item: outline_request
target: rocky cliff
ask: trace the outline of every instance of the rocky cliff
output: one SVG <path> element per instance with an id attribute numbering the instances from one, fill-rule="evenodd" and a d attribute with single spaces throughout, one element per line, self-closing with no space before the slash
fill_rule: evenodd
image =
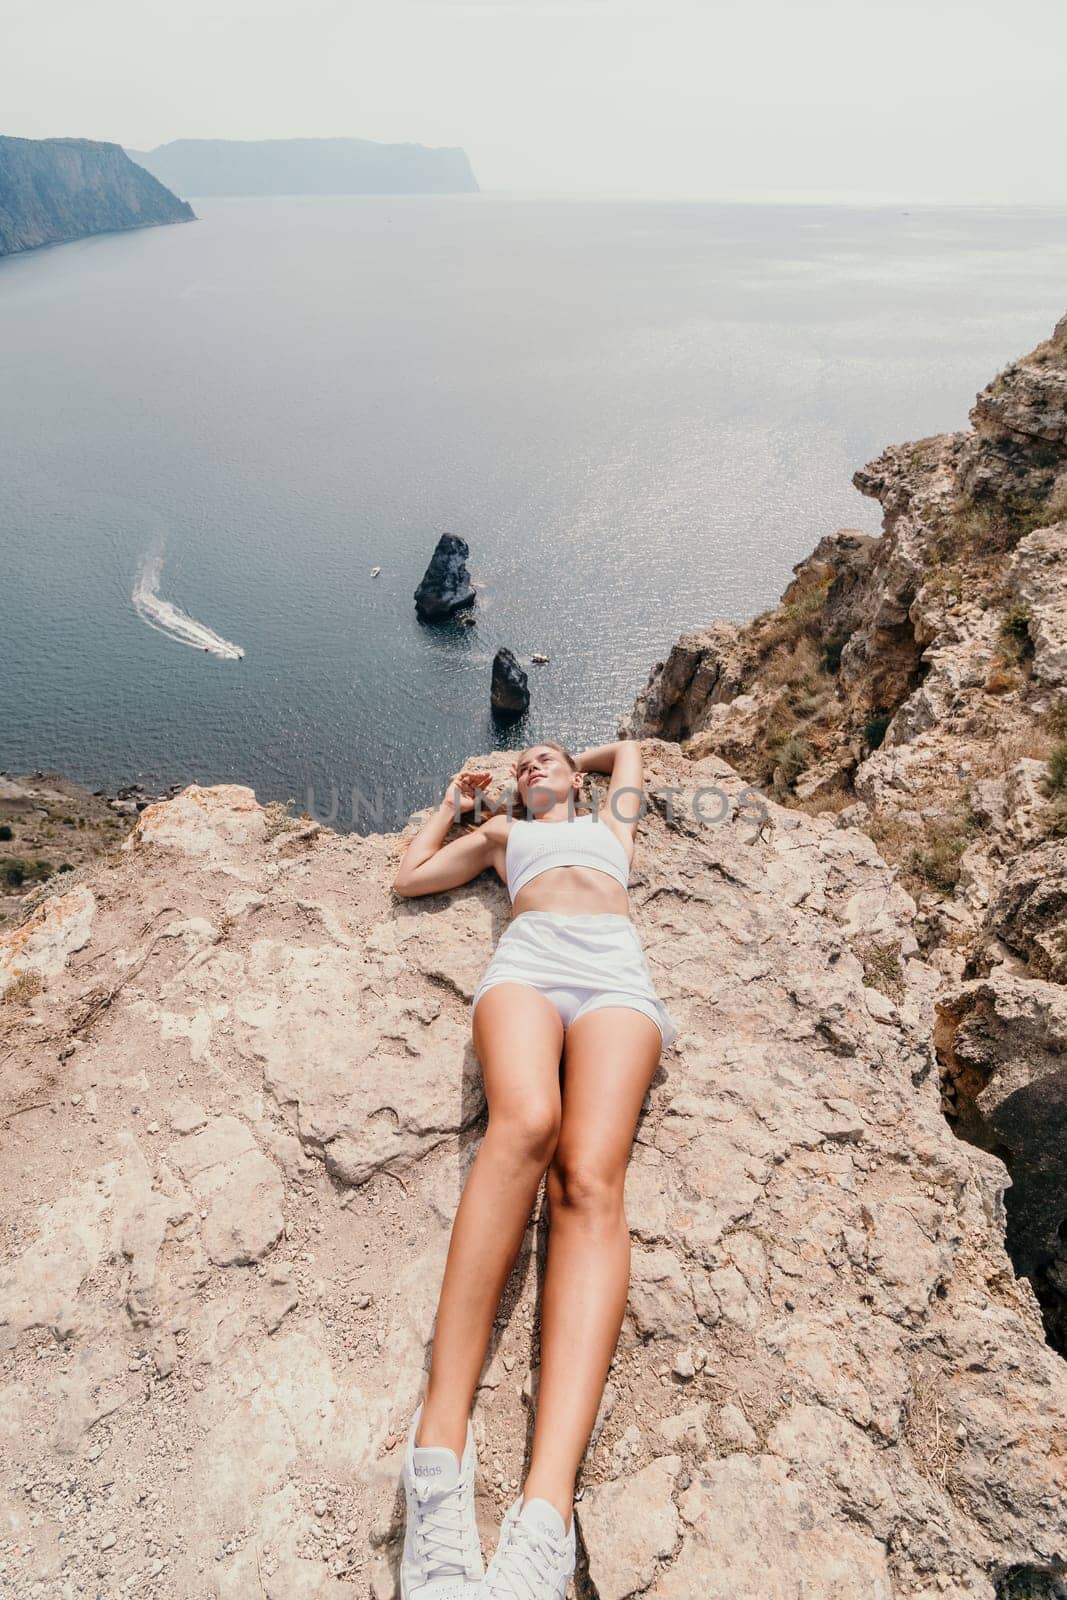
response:
<path id="1" fill-rule="evenodd" d="M 786 804 L 865 828 L 918 904 L 915 932 L 922 954 L 939 972 L 937 1043 L 947 1112 L 957 1132 L 1005 1160 L 1014 1179 L 1007 1198 L 1009 1250 L 1041 1299 L 1050 1339 L 1067 1355 L 1067 866 L 1067 316 L 1045 342 L 1009 367 L 978 395 L 968 431 L 892 447 L 854 476 L 856 485 L 884 507 L 884 532 L 877 539 L 846 530 L 827 536 L 799 566 L 779 606 L 741 627 L 723 622 L 684 637 L 656 668 L 624 727 L 630 733 L 676 739 L 692 759 L 717 753 Z"/>
<path id="2" fill-rule="evenodd" d="M 129 827 L 129 818 L 116 808 L 125 804 L 92 793 L 55 773 L 38 773 L 18 778 L 0 773 L 0 931 L 24 918 L 24 900 L 35 884 L 70 872 L 119 847 Z M 129 812 L 136 816 L 136 805 L 130 805 Z"/>
<path id="3" fill-rule="evenodd" d="M 382 1600 L 395 1594 L 403 1507 L 397 1478 L 404 1431 L 424 1377 L 434 1304 L 458 1193 L 483 1127 L 484 1104 L 469 1032 L 469 999 L 508 913 L 504 888 L 489 875 L 446 895 L 411 901 L 390 893 L 405 835 L 339 836 L 233 788 L 193 789 L 143 812 L 121 852 L 41 889 L 0 944 L 0 1088 L 6 1157 L 0 1169 L 0 1590 L 19 1596 L 141 1595 L 156 1600 Z M 772 801 L 754 812 L 725 761 L 650 739 L 645 748 L 654 805 L 639 834 L 632 902 L 655 978 L 681 1028 L 647 1097 L 626 1185 L 634 1265 L 626 1322 L 578 1487 L 582 1600 L 896 1600 L 1049 1600 L 1061 1594 L 1067 1554 L 1067 1365 L 1046 1343 L 1038 1301 L 1005 1252 L 1005 1167 L 998 1151 L 958 1139 L 944 1119 L 933 1035 L 943 974 L 921 956 L 916 904 L 862 829 Z M 522 1472 L 537 1381 L 538 1296 L 547 1226 L 538 1206 L 502 1306 L 476 1406 L 480 1522 L 487 1555 Z M 1005 988 L 995 974 L 946 1017 L 972 1114 L 1010 1129 L 1013 1087 L 1030 1094 L 1056 1056 L 1055 1027 L 1019 978 L 1010 994 L 1045 1051 L 1024 1067 L 1013 1054 Z M 504 779 L 508 757 L 495 752 L 473 763 Z"/>
<path id="4" fill-rule="evenodd" d="M 175 141 L 146 152 L 130 151 L 131 157 L 175 190 L 194 195 L 478 193 L 478 185 L 465 150 L 453 147 L 433 148 L 411 143 L 390 145 L 356 138 L 246 141 L 189 139 Z"/>
<path id="5" fill-rule="evenodd" d="M 118 145 L 78 139 L 33 140 L 0 136 L 0 256 L 95 234 L 194 219 L 192 208 L 126 156 Z"/>

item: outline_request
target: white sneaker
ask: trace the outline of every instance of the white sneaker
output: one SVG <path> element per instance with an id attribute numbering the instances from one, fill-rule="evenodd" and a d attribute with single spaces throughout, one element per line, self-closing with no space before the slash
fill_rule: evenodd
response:
<path id="1" fill-rule="evenodd" d="M 565 1532 L 563 1519 L 554 1506 L 539 1497 L 526 1501 L 520 1496 L 507 1511 L 503 1520 L 498 1548 L 489 1565 L 482 1588 L 483 1600 L 564 1600 L 577 1561 L 573 1513 L 569 1527 Z"/>
<path id="2" fill-rule="evenodd" d="M 473 1432 L 469 1419 L 462 1461 L 451 1448 L 414 1445 L 423 1406 L 419 1403 L 409 1429 L 402 1472 L 407 1512 L 403 1553 L 401 1561 L 401 1600 L 472 1600 L 479 1594 L 484 1565 L 474 1510 L 474 1482 L 477 1463 Z"/>

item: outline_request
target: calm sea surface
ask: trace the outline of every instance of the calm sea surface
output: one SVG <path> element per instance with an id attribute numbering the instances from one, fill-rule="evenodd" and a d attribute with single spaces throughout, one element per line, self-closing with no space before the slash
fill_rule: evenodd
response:
<path id="1" fill-rule="evenodd" d="M 912 210 L 561 202 L 477 197 L 194 201 L 198 223 L 84 241 L 0 262 L 0 633 L 3 643 L 0 769 L 58 768 L 91 786 L 232 780 L 252 784 L 262 799 L 341 796 L 339 824 L 350 823 L 350 790 L 383 791 L 387 827 L 433 799 L 468 754 L 554 736 L 576 747 L 609 739 L 654 664 L 684 629 L 765 609 L 821 534 L 845 525 L 876 533 L 880 511 L 851 488 L 850 474 L 887 444 L 963 426 L 977 388 L 1048 333 L 1067 303 L 1067 213 L 1035 210 Z M 476 628 L 420 626 L 411 598 L 441 531 L 465 537 L 479 594 Z M 512 729 L 495 728 L 488 703 L 491 659 L 499 645 L 552 658 L 530 668 L 530 716 Z"/>

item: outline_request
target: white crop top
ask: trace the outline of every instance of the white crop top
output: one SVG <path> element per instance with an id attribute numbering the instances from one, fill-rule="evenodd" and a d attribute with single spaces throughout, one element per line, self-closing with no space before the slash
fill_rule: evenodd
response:
<path id="1" fill-rule="evenodd" d="M 506 849 L 506 870 L 509 895 L 513 902 L 524 885 L 545 870 L 570 865 L 585 866 L 606 873 L 628 888 L 629 880 L 629 865 L 623 845 L 610 827 L 601 823 L 588 812 L 565 822 L 552 823 L 523 819 L 514 820 L 508 835 Z"/>

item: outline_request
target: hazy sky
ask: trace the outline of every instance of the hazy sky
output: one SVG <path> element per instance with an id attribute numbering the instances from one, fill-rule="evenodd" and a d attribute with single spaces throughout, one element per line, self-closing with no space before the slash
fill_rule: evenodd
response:
<path id="1" fill-rule="evenodd" d="M 1062 0 L 972 0 L 968 3 L 763 0 L 763 4 L 676 0 L 165 0 L 3 0 L 3 54 L 0 58 L 0 132 L 27 136 L 82 135 L 144 148 L 182 136 L 245 138 L 340 135 L 465 146 L 483 188 L 607 195 L 854 198 L 1067 204 L 1067 4 Z"/>

